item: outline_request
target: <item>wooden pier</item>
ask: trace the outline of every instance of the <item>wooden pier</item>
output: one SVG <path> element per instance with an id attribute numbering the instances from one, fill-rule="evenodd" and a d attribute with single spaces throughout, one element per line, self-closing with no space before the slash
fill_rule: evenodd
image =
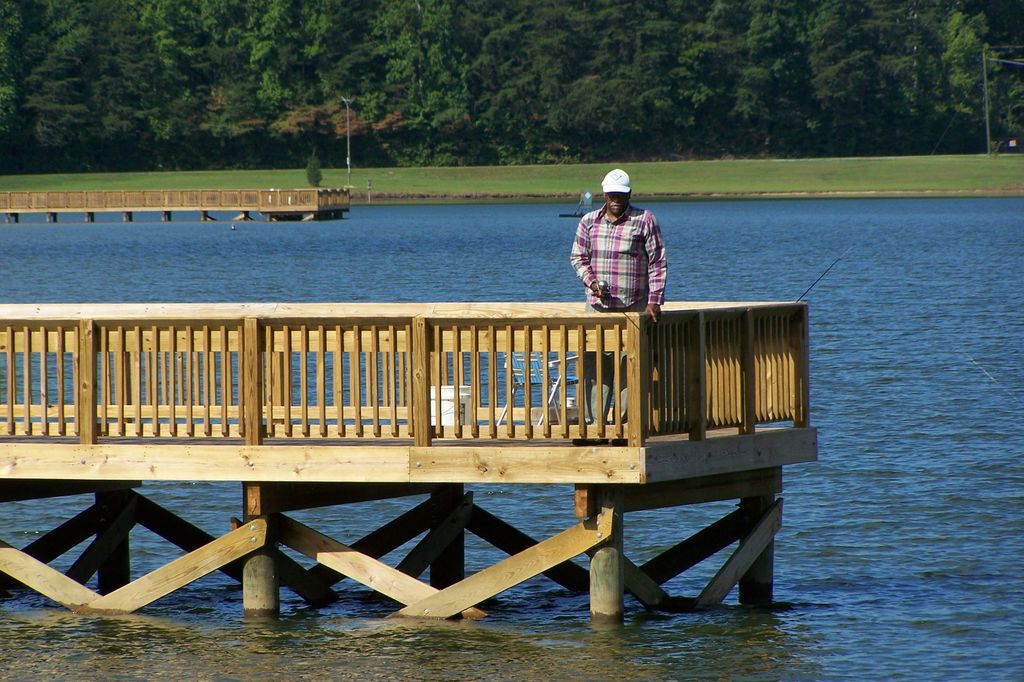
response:
<path id="1" fill-rule="evenodd" d="M 282 584 L 313 605 L 335 600 L 334 585 L 345 576 L 395 600 L 399 616 L 482 618 L 481 602 L 541 573 L 573 592 L 589 592 L 593 619 L 622 619 L 626 593 L 650 609 L 689 610 L 719 603 L 737 584 L 743 604 L 772 600 L 774 538 L 782 523 L 782 467 L 817 459 L 816 432 L 809 424 L 807 307 L 801 303 L 670 303 L 658 324 L 639 314 L 584 314 L 581 303 L 0 305 L 0 502 L 80 495 L 85 509 L 24 548 L 12 547 L 0 523 L 0 590 L 27 587 L 78 613 L 131 613 L 215 570 L 241 581 L 245 614 L 275 616 Z M 737 499 L 736 510 L 641 565 L 629 559 L 623 518 L 632 511 Z M 499 484 L 510 495 L 526 483 L 574 484 L 563 531 L 538 541 L 484 509 L 465 487 Z M 187 521 L 188 510 L 168 510 L 145 496 L 147 482 L 234 481 L 241 486 L 240 518 L 218 538 Z M 295 510 L 413 496 L 408 510 L 363 538 L 335 538 L 293 519 Z M 130 534 L 139 525 L 187 553 L 133 580 Z M 735 545 L 699 595 L 668 595 L 666 581 Z M 607 353 L 611 364 L 596 363 L 596 383 L 612 386 L 612 408 L 588 424 L 583 415 L 585 369 Z M 467 530 L 510 555 L 473 576 L 464 575 Z M 48 565 L 85 542 L 85 548 L 63 573 Z M 381 558 L 414 540 L 413 549 L 396 563 Z M 311 560 L 307 566 L 281 551 L 282 545 Z M 585 553 L 590 556 L 589 571 L 570 560 Z"/>
<path id="2" fill-rule="evenodd" d="M 120 213 L 124 222 L 134 222 L 136 212 L 160 212 L 162 222 L 171 221 L 174 212 L 198 212 L 201 221 L 213 220 L 209 214 L 214 211 L 235 213 L 231 220 L 240 221 L 252 220 L 252 213 L 260 213 L 269 221 L 306 221 L 341 218 L 350 208 L 350 194 L 348 189 L 309 189 L 220 190 L 132 190 L 25 192 L 0 192 L 0 211 L 9 223 L 18 223 L 22 214 L 45 214 L 48 222 L 56 222 L 61 214 L 83 214 L 85 222 L 94 222 L 96 213 Z"/>

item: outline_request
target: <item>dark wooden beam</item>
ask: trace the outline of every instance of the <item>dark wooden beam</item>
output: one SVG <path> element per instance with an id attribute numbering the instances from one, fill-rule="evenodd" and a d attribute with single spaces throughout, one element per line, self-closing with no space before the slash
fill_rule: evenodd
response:
<path id="1" fill-rule="evenodd" d="M 494 546 L 510 555 L 515 555 L 537 544 L 537 541 L 497 517 L 474 505 L 472 517 L 467 525 L 467 529 Z M 571 561 L 566 561 L 542 573 L 555 582 L 572 591 L 584 593 L 589 592 L 589 575 L 587 571 Z"/>
<path id="2" fill-rule="evenodd" d="M 0 502 L 6 502 L 67 496 L 128 489 L 140 486 L 141 481 L 84 481 L 62 480 L 37 480 L 0 480 Z"/>
<path id="3" fill-rule="evenodd" d="M 736 510 L 716 522 L 662 553 L 641 566 L 641 570 L 659 585 L 668 581 L 737 541 L 743 536 L 749 527 L 749 521 L 742 510 Z"/>

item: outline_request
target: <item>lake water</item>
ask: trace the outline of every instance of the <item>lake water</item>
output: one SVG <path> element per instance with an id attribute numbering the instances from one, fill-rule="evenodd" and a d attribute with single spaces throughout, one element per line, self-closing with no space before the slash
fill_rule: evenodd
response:
<path id="1" fill-rule="evenodd" d="M 240 589 L 224 577 L 209 577 L 126 618 L 77 617 L 26 591 L 0 602 L 0 678 L 235 679 L 306 677 L 378 679 L 1024 679 L 1024 313 L 1024 199 L 1014 199 L 777 201 L 654 203 L 670 253 L 670 300 L 793 300 L 839 256 L 850 250 L 808 295 L 811 316 L 812 422 L 819 430 L 819 462 L 786 468 L 784 526 L 776 540 L 774 608 L 742 608 L 733 593 L 721 607 L 693 615 L 648 614 L 628 596 L 626 623 L 617 629 L 590 626 L 587 596 L 571 596 L 544 579 L 533 580 L 490 603 L 485 621 L 428 623 L 384 619 L 396 606 L 351 583 L 340 583 L 340 602 L 311 610 L 286 589 L 278 622 L 242 622 Z M 563 205 L 516 205 L 410 207 L 356 206 L 345 221 L 312 224 L 218 223 L 82 223 L 0 225 L 0 301 L 457 301 L 580 300 L 580 292 L 567 261 L 575 220 L 556 218 Z M 477 503 L 538 536 L 573 525 L 571 490 L 563 486 L 506 489 L 476 487 Z M 627 552 L 638 564 L 729 511 L 732 503 L 628 515 Z M 146 486 L 144 492 L 212 533 L 222 533 L 240 509 L 239 485 Z M 81 498 L 5 505 L 0 538 L 21 547 L 88 504 Z M 416 502 L 401 500 L 296 515 L 348 542 Z M 132 535 L 136 575 L 168 556 L 164 546 L 140 530 Z M 721 555 L 668 584 L 671 594 L 694 596 L 723 559 Z M 495 558 L 470 535 L 466 542 L 470 571 Z"/>

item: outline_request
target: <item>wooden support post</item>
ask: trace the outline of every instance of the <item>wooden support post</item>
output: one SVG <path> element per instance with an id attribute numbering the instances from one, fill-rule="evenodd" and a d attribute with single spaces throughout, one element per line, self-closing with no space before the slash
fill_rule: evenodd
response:
<path id="1" fill-rule="evenodd" d="M 773 596 L 774 541 L 770 541 L 739 580 L 739 601 L 743 604 L 771 604 Z M 740 510 L 752 523 L 762 518 L 773 505 L 775 500 L 774 495 L 744 498 L 740 499 Z"/>
<path id="2" fill-rule="evenodd" d="M 755 332 L 753 310 L 748 308 L 744 313 L 741 319 L 741 353 L 740 362 L 741 384 L 741 404 L 742 408 L 740 434 L 751 434 L 755 433 L 756 417 L 756 381 L 754 343 Z"/>
<path id="3" fill-rule="evenodd" d="M 125 532 L 123 539 L 113 547 L 106 559 L 100 564 L 98 572 L 98 589 L 102 596 L 131 583 L 130 540 Z M 116 517 L 126 512 L 129 517 L 126 521 L 130 528 L 135 522 L 134 501 L 137 495 L 132 491 L 117 491 L 113 492 L 99 492 L 95 494 L 96 504 L 100 511 L 100 523 L 109 523 Z"/>
<path id="4" fill-rule="evenodd" d="M 262 354 L 264 329 L 257 318 L 244 318 L 241 366 L 241 384 L 239 391 L 242 401 L 243 418 L 242 423 L 246 444 L 252 446 L 261 445 L 267 428 L 263 424 L 263 369 Z"/>
<path id="5" fill-rule="evenodd" d="M 792 398 L 795 403 L 794 418 L 794 427 L 810 427 L 809 348 L 809 331 L 808 308 L 806 303 L 795 316 L 790 345 L 795 362 L 794 374 L 796 381 Z"/>
<path id="6" fill-rule="evenodd" d="M 267 539 L 263 547 L 247 556 L 244 561 L 242 579 L 244 616 L 248 618 L 277 618 L 280 613 L 280 577 L 274 553 L 277 530 L 275 521 L 277 515 L 265 515 L 263 511 L 259 484 L 243 484 L 245 523 L 260 519 L 267 521 Z"/>
<path id="7" fill-rule="evenodd" d="M 76 396 L 76 425 L 81 444 L 95 444 L 97 436 L 95 326 L 92 320 L 80 320 L 78 332 L 78 351 L 75 357 L 78 380 Z"/>
<path id="8" fill-rule="evenodd" d="M 430 564 L 430 584 L 439 590 L 459 582 L 465 577 L 465 530 L 459 529 L 456 535 Z M 464 485 L 454 484 L 432 494 L 431 498 L 435 503 L 433 510 L 432 526 L 436 531 L 442 523 L 452 523 L 448 516 L 463 503 Z"/>
<path id="9" fill-rule="evenodd" d="M 699 609 L 720 603 L 736 584 L 750 569 L 760 555 L 766 551 L 774 536 L 781 526 L 782 502 L 780 497 L 757 522 L 753 529 L 742 538 L 738 547 L 698 596 L 694 604 L 695 608 Z"/>
<path id="10" fill-rule="evenodd" d="M 610 536 L 605 543 L 590 553 L 590 605 L 592 622 L 621 622 L 624 614 L 624 571 L 623 538 L 623 493 L 617 486 L 599 486 L 596 491 L 599 508 L 599 517 L 610 516 L 611 522 Z"/>
<path id="11" fill-rule="evenodd" d="M 696 317 L 687 324 L 687 334 L 685 352 L 685 380 L 686 386 L 685 405 L 688 437 L 692 441 L 705 439 L 707 423 L 706 368 L 706 349 L 704 312 L 699 312 Z"/>
<path id="12" fill-rule="evenodd" d="M 645 314 L 627 313 L 627 318 L 631 321 L 627 326 L 626 344 L 627 362 L 627 403 L 628 418 L 626 426 L 629 447 L 642 447 L 647 433 L 650 409 L 649 401 L 651 383 L 650 332 L 649 328 L 650 320 Z"/>
<path id="13" fill-rule="evenodd" d="M 413 438 L 415 447 L 429 447 L 432 439 L 432 432 L 430 414 L 430 373 L 429 369 L 430 353 L 430 329 L 425 317 L 417 316 L 413 321 L 412 335 L 413 353 L 413 390 L 411 398 L 411 409 Z"/>

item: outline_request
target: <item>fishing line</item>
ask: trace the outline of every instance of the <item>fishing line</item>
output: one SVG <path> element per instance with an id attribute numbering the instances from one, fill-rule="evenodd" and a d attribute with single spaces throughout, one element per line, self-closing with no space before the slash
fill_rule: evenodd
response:
<path id="1" fill-rule="evenodd" d="M 963 347 L 959 351 L 966 357 L 987 377 L 1012 399 L 1019 405 L 1024 403 L 1015 392 L 998 380 Z"/>
<path id="2" fill-rule="evenodd" d="M 800 296 L 796 301 L 799 302 L 827 275 L 830 270 L 852 250 L 853 246 L 851 245 L 830 264 L 825 270 Z"/>

